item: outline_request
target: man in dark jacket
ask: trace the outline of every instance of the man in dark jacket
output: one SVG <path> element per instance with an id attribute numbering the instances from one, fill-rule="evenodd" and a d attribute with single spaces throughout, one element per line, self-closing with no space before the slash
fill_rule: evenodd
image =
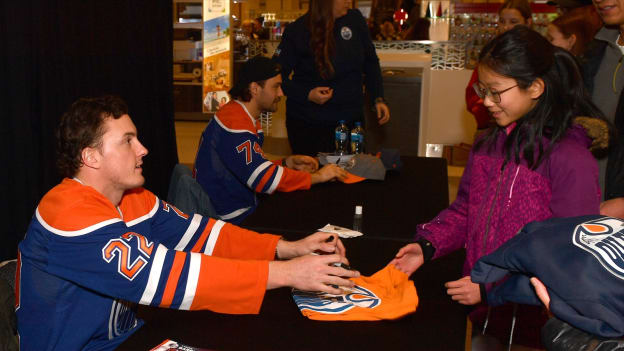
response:
<path id="1" fill-rule="evenodd" d="M 583 70 L 585 83 L 592 96 L 593 101 L 616 127 L 620 136 L 624 135 L 624 67 L 622 67 L 624 47 L 624 36 L 620 36 L 624 31 L 624 0 L 593 0 L 595 6 L 605 25 L 596 35 L 585 56 L 586 60 L 583 66 Z M 612 142 L 607 156 L 599 159 L 600 173 L 600 180 L 604 201 L 601 205 L 601 214 L 624 218 L 624 138 L 620 137 L 619 140 Z"/>

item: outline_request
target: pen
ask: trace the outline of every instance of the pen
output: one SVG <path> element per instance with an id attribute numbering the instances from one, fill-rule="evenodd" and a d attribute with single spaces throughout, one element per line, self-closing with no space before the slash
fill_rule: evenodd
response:
<path id="1" fill-rule="evenodd" d="M 333 266 L 342 268 L 348 270 L 352 270 L 352 268 L 348 265 L 345 264 L 341 262 L 335 262 L 337 263 L 333 263 Z"/>
<path id="2" fill-rule="evenodd" d="M 330 242 L 334 241 L 334 237 L 333 235 L 329 237 L 325 240 L 326 243 L 330 243 Z M 337 251 L 337 240 L 334 247 L 334 251 L 332 252 L 336 253 Z"/>

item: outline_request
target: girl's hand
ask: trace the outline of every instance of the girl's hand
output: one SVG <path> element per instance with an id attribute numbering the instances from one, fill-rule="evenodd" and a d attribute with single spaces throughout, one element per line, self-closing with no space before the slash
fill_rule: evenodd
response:
<path id="1" fill-rule="evenodd" d="M 393 260 L 389 263 L 395 265 L 396 268 L 410 276 L 414 272 L 424 263 L 424 259 L 422 249 L 420 244 L 415 243 L 413 244 L 409 244 L 400 249 Z"/>
<path id="2" fill-rule="evenodd" d="M 474 283 L 470 280 L 470 276 L 466 276 L 458 280 L 445 283 L 445 287 L 447 288 L 447 294 L 449 294 L 453 300 L 465 305 L 473 305 L 481 302 L 481 298 L 480 289 L 479 285 Z"/>
<path id="3" fill-rule="evenodd" d="M 382 125 L 388 122 L 390 118 L 390 112 L 388 107 L 385 103 L 381 102 L 379 102 L 375 104 L 375 106 L 377 113 L 378 122 L 381 126 Z"/>
<path id="4" fill-rule="evenodd" d="M 309 91 L 308 100 L 313 102 L 319 105 L 321 105 L 327 102 L 333 95 L 333 89 L 332 89 L 328 87 L 317 87 Z"/>

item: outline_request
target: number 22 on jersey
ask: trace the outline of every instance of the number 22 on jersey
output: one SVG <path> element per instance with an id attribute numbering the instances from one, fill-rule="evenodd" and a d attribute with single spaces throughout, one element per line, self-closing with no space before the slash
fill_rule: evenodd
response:
<path id="1" fill-rule="evenodd" d="M 111 263 L 115 258 L 117 261 L 118 269 L 118 273 L 127 279 L 131 281 L 137 276 L 147 263 L 147 259 L 149 259 L 153 250 L 154 243 L 149 241 L 143 236 L 137 233 L 131 232 L 127 232 L 119 238 L 109 240 L 102 250 L 102 257 L 107 263 Z M 136 238 L 135 245 L 138 252 L 136 259 L 131 264 L 132 248 L 133 238 Z"/>

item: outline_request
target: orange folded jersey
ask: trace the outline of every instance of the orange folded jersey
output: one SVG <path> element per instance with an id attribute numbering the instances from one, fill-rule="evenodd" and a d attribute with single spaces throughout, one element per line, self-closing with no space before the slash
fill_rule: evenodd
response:
<path id="1" fill-rule="evenodd" d="M 363 276 L 351 279 L 357 284 L 352 288 L 342 288 L 345 292 L 339 295 L 335 295 L 321 292 L 310 292 L 293 289 L 293 298 L 304 316 L 314 320 L 340 320 L 344 321 L 365 320 L 387 320 L 396 319 L 415 311 L 418 304 L 418 298 L 414 284 L 405 273 L 401 272 L 392 265 L 391 264 L 369 277 Z"/>

